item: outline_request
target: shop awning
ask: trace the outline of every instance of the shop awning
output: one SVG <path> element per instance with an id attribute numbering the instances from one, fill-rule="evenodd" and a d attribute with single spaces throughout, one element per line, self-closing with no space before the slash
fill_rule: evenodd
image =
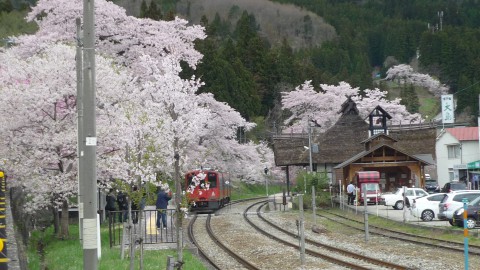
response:
<path id="1" fill-rule="evenodd" d="M 472 162 L 471 162 L 467 164 L 467 169 L 471 170 L 474 169 L 480 169 L 480 160 Z"/>

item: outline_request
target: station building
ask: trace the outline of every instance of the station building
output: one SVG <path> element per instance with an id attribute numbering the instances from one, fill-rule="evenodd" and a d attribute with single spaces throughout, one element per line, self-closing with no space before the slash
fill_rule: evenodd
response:
<path id="1" fill-rule="evenodd" d="M 382 191 L 391 191 L 400 186 L 417 187 L 423 187 L 425 182 L 425 174 L 436 175 L 435 160 L 435 147 L 437 131 L 435 125 L 427 123 L 403 126 L 387 126 L 388 120 L 392 118 L 384 109 L 378 106 L 365 119 L 360 116 L 355 103 L 349 98 L 341 107 L 339 111 L 341 116 L 335 124 L 324 132 L 320 133 L 309 127 L 309 132 L 297 133 L 285 133 L 274 135 L 273 140 L 274 157 L 276 165 L 285 169 L 288 187 L 291 178 L 290 171 L 292 167 L 303 167 L 308 168 L 311 163 L 313 172 L 324 171 L 328 176 L 332 185 L 341 185 L 343 189 L 349 182 L 353 181 L 356 171 L 378 171 L 381 177 L 380 184 Z"/>

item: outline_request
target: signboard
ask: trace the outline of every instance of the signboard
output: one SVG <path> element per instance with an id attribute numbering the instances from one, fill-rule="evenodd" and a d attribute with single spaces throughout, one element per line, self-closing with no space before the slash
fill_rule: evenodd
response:
<path id="1" fill-rule="evenodd" d="M 448 123 L 454 123 L 454 112 L 453 95 L 451 94 L 449 95 L 442 95 L 441 97 L 442 111 L 442 122 L 443 124 Z"/>
<path id="2" fill-rule="evenodd" d="M 467 169 L 467 164 L 457 164 L 453 165 L 453 167 L 454 171 L 455 169 L 458 170 L 463 170 Z"/>
<path id="3" fill-rule="evenodd" d="M 470 169 L 480 169 L 480 159 L 479 161 L 471 162 L 467 164 L 467 168 Z"/>

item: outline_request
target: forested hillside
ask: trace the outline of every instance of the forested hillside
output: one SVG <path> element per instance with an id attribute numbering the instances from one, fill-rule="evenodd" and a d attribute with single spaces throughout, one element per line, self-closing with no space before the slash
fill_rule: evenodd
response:
<path id="1" fill-rule="evenodd" d="M 205 26 L 208 38 L 197 43 L 197 48 L 204 56 L 202 63 L 194 70 L 185 69 L 184 76 L 196 75 L 206 83 L 200 91 L 213 93 L 217 99 L 228 103 L 249 120 L 273 126 L 281 124 L 283 117 L 278 109 L 280 92 L 292 90 L 306 80 L 312 80 L 312 85 L 319 89 L 319 83 L 335 85 L 343 81 L 361 89 L 380 88 L 404 99 L 404 104 L 411 110 L 432 117 L 439 108 L 431 105 L 425 112 L 423 104 L 432 104 L 435 100 L 424 102 L 417 99 L 424 96 L 420 90 L 407 85 L 401 88 L 391 84 L 381 83 L 387 69 L 394 65 L 404 63 L 412 65 L 418 72 L 434 76 L 450 87 L 450 92 L 457 96 L 457 112 L 466 111 L 475 117 L 478 110 L 480 59 L 480 6 L 477 0 L 454 1 L 442 0 L 425 1 L 421 0 L 275 0 L 242 0 L 154 0 L 136 1 L 112 0 L 127 9 L 127 13 L 141 17 L 169 20 L 176 15 Z"/>
<path id="2" fill-rule="evenodd" d="M 334 84 L 344 81 L 362 89 L 377 87 L 390 91 L 393 85 L 375 84 L 375 79 L 382 78 L 386 70 L 395 64 L 408 63 L 415 67 L 418 72 L 430 74 L 440 79 L 442 83 L 447 84 L 458 100 L 458 113 L 465 110 L 475 116 L 478 106 L 479 86 L 477 82 L 480 62 L 478 58 L 479 46 L 480 5 L 475 1 L 432 1 L 412 0 L 408 1 L 390 0 L 385 1 L 291 0 L 277 0 L 272 2 L 289 5 L 282 8 L 272 5 L 270 1 L 222 1 L 222 5 L 213 5 L 214 0 L 194 1 L 182 0 L 177 2 L 177 13 L 196 22 L 201 11 L 206 11 L 200 23 L 206 27 L 209 38 L 198 44 L 198 49 L 205 55 L 203 63 L 195 73 L 202 77 L 206 83 L 203 91 L 213 92 L 217 98 L 229 103 L 247 117 L 271 115 L 281 92 L 292 89 L 306 79 L 311 79 L 316 87 L 319 83 Z M 275 14 L 275 10 L 292 10 L 290 4 L 294 4 L 305 12 L 302 18 L 315 18 L 317 14 L 326 23 L 334 27 L 336 38 L 317 37 L 315 32 L 312 39 L 321 41 L 297 47 L 288 36 L 280 43 L 271 41 L 259 21 L 265 21 L 285 27 L 285 21 L 298 13 L 291 11 L 280 18 L 258 19 L 256 14 L 269 14 L 264 12 L 265 7 L 270 7 L 271 14 Z M 390 92 L 400 94 L 408 108 L 422 112 L 417 94 L 412 96 L 412 86 Z M 232 7 L 227 11 L 228 2 Z M 160 10 L 163 1 L 159 1 Z M 241 18 L 236 19 L 241 11 Z"/>

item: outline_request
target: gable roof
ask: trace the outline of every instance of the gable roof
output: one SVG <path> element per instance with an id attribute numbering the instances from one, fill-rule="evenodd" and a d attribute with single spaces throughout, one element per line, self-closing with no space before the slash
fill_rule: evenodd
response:
<path id="1" fill-rule="evenodd" d="M 370 112 L 369 116 L 377 116 L 384 115 L 386 118 L 391 119 L 392 119 L 392 116 L 387 112 L 379 105 L 378 105 Z"/>
<path id="2" fill-rule="evenodd" d="M 434 165 L 428 161 L 424 159 L 419 155 L 415 156 L 404 152 L 404 151 L 390 145 L 384 144 L 380 144 L 368 150 L 365 150 L 359 153 L 347 160 L 334 167 L 335 169 L 342 168 L 374 152 L 378 149 L 383 148 L 390 148 L 390 149 L 407 156 L 413 160 L 419 161 L 420 162 L 425 164 L 423 165 Z"/>
<path id="3" fill-rule="evenodd" d="M 455 128 L 446 128 L 447 133 L 448 132 L 458 140 L 461 141 L 478 141 L 479 139 L 479 128 L 477 127 L 459 127 Z"/>

